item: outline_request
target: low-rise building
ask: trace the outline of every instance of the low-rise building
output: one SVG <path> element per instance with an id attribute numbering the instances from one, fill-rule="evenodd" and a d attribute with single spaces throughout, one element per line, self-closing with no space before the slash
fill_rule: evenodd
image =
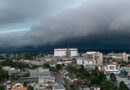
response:
<path id="1" fill-rule="evenodd" d="M 126 54 L 125 52 L 123 53 L 110 53 L 103 56 L 106 58 L 112 58 L 114 60 L 119 61 L 123 61 L 128 62 L 128 60 L 129 54 Z"/>
<path id="2" fill-rule="evenodd" d="M 92 59 L 88 59 L 83 57 L 79 58 L 77 58 L 76 61 L 77 65 L 83 65 L 85 67 L 92 65 L 103 65 L 101 63 L 97 63 L 96 61 Z"/>
<path id="3" fill-rule="evenodd" d="M 103 54 L 99 52 L 87 52 L 83 54 L 82 55 L 82 56 L 87 58 L 87 59 L 97 62 L 95 63 L 99 63 L 102 64 L 103 60 Z"/>
<path id="4" fill-rule="evenodd" d="M 38 68 L 38 70 L 36 70 L 30 71 L 30 77 L 37 78 L 38 78 L 38 84 L 44 86 L 52 86 L 55 82 L 55 77 L 52 75 L 51 74 L 49 70 L 50 69 L 46 69 Z"/>
<path id="5" fill-rule="evenodd" d="M 118 69 L 117 65 L 106 65 L 104 68 L 105 73 L 108 74 L 112 73 L 117 74 L 121 73 L 120 72 Z"/>
<path id="6" fill-rule="evenodd" d="M 9 66 L 5 66 L 1 68 L 5 71 L 8 71 L 12 68 Z"/>
<path id="7" fill-rule="evenodd" d="M 60 84 L 54 86 L 52 90 L 66 90 L 64 86 L 62 86 L 64 85 L 60 83 Z"/>

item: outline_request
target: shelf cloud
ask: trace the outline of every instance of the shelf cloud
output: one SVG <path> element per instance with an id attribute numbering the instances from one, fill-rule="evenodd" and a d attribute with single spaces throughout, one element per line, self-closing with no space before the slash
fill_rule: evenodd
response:
<path id="1" fill-rule="evenodd" d="M 0 14 L 0 27 L 4 29 L 7 25 L 9 28 L 12 24 L 16 26 L 18 25 L 19 26 L 24 23 L 28 23 L 37 22 L 37 24 L 33 24 L 26 32 L 26 30 L 22 31 L 9 33 L 1 35 L 0 38 L 0 46 L 13 47 L 19 47 L 32 45 L 36 46 L 49 44 L 54 45 L 58 43 L 63 42 L 67 40 L 69 40 L 74 43 L 83 42 L 85 42 L 85 45 L 90 45 L 94 46 L 96 42 L 98 47 L 99 46 L 108 46 L 106 47 L 113 46 L 122 45 L 126 46 L 130 45 L 129 41 L 130 37 L 130 11 L 129 13 L 130 7 L 130 1 L 128 0 L 80 0 L 82 1 L 76 0 L 27 0 L 9 0 L 11 1 L 5 0 L 1 0 L 0 7 L 0 11 L 3 15 Z"/>

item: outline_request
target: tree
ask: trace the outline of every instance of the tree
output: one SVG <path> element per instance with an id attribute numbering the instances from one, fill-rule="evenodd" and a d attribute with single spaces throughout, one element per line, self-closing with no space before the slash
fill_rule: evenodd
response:
<path id="1" fill-rule="evenodd" d="M 107 80 L 106 75 L 105 76 L 104 72 L 99 72 L 99 75 L 98 76 L 100 84 L 101 84 L 102 81 Z"/>
<path id="2" fill-rule="evenodd" d="M 1 87 L 0 85 L 0 90 L 5 90 L 5 86 L 3 84 Z"/>
<path id="3" fill-rule="evenodd" d="M 25 82 L 23 84 L 24 87 L 27 87 L 27 84 L 29 83 Z"/>
<path id="4" fill-rule="evenodd" d="M 116 89 L 117 87 L 117 82 L 116 75 L 113 73 L 110 74 L 110 79 L 112 82 L 114 88 Z"/>
<path id="5" fill-rule="evenodd" d="M 84 71 L 85 70 L 83 65 L 81 65 L 80 68 L 81 71 Z"/>
<path id="6" fill-rule="evenodd" d="M 119 90 L 129 90 L 126 84 L 122 81 L 121 81 L 119 86 Z"/>
<path id="7" fill-rule="evenodd" d="M 34 88 L 33 87 L 29 85 L 27 89 L 28 90 L 34 90 Z"/>
<path id="8" fill-rule="evenodd" d="M 1 69 L 0 70 L 0 81 L 7 80 L 8 80 L 9 77 L 8 72 L 6 72 Z"/>
<path id="9" fill-rule="evenodd" d="M 123 77 L 127 77 L 128 74 L 129 73 L 124 70 L 121 70 L 120 75 L 121 76 Z"/>
<path id="10" fill-rule="evenodd" d="M 101 85 L 100 83 L 101 90 L 114 90 L 113 87 L 112 83 L 110 82 L 112 81 L 105 80 L 103 81 L 102 81 Z"/>
<path id="11" fill-rule="evenodd" d="M 41 67 L 46 68 L 50 68 L 50 65 L 49 64 L 45 64 Z"/>
<path id="12" fill-rule="evenodd" d="M 57 72 L 58 71 L 62 69 L 62 65 L 57 64 L 56 67 Z"/>
<path id="13" fill-rule="evenodd" d="M 110 75 L 110 80 L 115 83 L 116 83 L 117 80 L 115 75 L 116 74 L 112 73 Z"/>

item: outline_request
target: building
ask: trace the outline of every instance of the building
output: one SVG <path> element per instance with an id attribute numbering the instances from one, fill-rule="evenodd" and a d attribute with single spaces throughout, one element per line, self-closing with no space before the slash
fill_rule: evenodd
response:
<path id="1" fill-rule="evenodd" d="M 53 90 L 66 90 L 64 86 L 62 85 L 64 84 L 57 84 L 59 85 L 55 85 L 53 88 Z"/>
<path id="2" fill-rule="evenodd" d="M 99 52 L 87 52 L 85 53 L 81 56 L 85 57 L 90 60 L 95 61 L 97 62 L 95 63 L 101 63 L 102 65 L 103 59 L 103 54 Z"/>
<path id="3" fill-rule="evenodd" d="M 50 86 L 51 85 L 52 86 L 55 82 L 55 77 L 52 75 L 51 74 L 49 70 L 50 69 L 46 69 L 38 68 L 38 70 L 36 70 L 30 71 L 30 77 L 34 78 L 38 78 L 38 81 L 39 85 L 46 86 Z"/>
<path id="4" fill-rule="evenodd" d="M 54 49 L 54 56 L 57 57 L 73 57 L 78 56 L 78 49 L 76 48 L 57 48 L 59 49 Z"/>
<path id="5" fill-rule="evenodd" d="M 38 78 L 30 77 L 21 77 L 19 80 L 19 82 L 23 82 L 21 83 L 28 82 L 29 83 L 34 82 L 38 82 Z"/>
<path id="6" fill-rule="evenodd" d="M 119 68 L 115 65 L 106 65 L 104 68 L 105 73 L 108 74 L 112 73 L 117 74 L 119 74 L 121 72 L 117 69 Z"/>
<path id="7" fill-rule="evenodd" d="M 129 55 L 124 52 L 125 53 L 110 53 L 106 55 L 103 56 L 106 58 L 112 58 L 114 60 L 119 61 L 123 61 L 128 62 L 128 59 Z"/>
<path id="8" fill-rule="evenodd" d="M 95 65 L 97 63 L 95 62 L 92 60 L 91 60 L 84 58 L 79 58 L 75 61 L 77 61 L 77 65 L 85 65 L 83 66 L 91 65 Z"/>
<path id="9" fill-rule="evenodd" d="M 80 58 L 79 57 L 76 61 L 77 65 L 83 65 L 84 64 L 84 60 Z"/>
<path id="10" fill-rule="evenodd" d="M 5 71 L 8 71 L 12 68 L 9 66 L 5 66 L 1 68 Z"/>

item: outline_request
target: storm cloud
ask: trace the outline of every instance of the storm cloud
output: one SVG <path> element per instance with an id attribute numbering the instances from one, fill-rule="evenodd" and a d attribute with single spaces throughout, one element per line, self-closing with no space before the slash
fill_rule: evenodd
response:
<path id="1" fill-rule="evenodd" d="M 1 4 L 0 11 L 3 14 L 0 14 L 0 27 L 11 25 L 11 24 L 24 23 L 36 21 L 39 22 L 35 25 L 33 25 L 26 31 L 22 31 L 3 34 L 0 37 L 0 46 L 13 47 L 19 47 L 33 45 L 39 46 L 48 44 L 55 45 L 55 44 L 63 42 L 67 40 L 72 43 L 81 43 L 90 46 L 96 46 L 94 45 L 106 47 L 117 46 L 129 46 L 130 32 L 130 1 L 128 0 L 83 0 L 82 3 L 77 0 L 48 0 L 51 1 L 45 0 L 27 0 L 29 1 L 23 0 L 1 0 Z M 9 5 L 6 3 L 10 3 Z"/>

